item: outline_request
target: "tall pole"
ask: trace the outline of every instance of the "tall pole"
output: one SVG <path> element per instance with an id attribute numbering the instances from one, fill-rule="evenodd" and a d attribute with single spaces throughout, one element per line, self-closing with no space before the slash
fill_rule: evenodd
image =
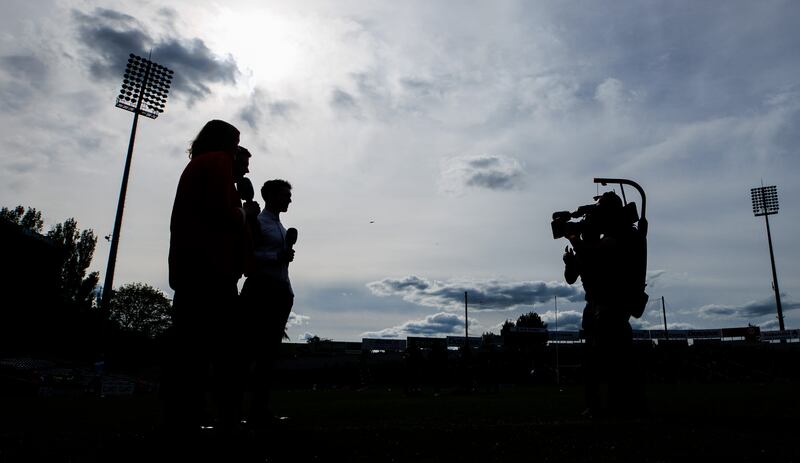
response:
<path id="1" fill-rule="evenodd" d="M 116 102 L 117 107 L 134 113 L 123 175 L 109 253 L 107 268 L 104 280 L 101 304 L 101 309 L 107 319 L 109 313 L 109 306 L 113 291 L 113 283 L 125 202 L 139 117 L 141 115 L 155 120 L 164 110 L 172 79 L 173 71 L 151 61 L 130 53 L 121 89 Z"/>
<path id="2" fill-rule="evenodd" d="M 117 250 L 119 247 L 119 237 L 122 226 L 122 214 L 125 209 L 125 197 L 128 191 L 128 179 L 131 169 L 131 161 L 133 157 L 133 145 L 136 140 L 136 128 L 139 123 L 139 113 L 142 108 L 142 95 L 147 87 L 147 82 L 150 77 L 150 69 L 153 63 L 149 60 L 145 69 L 142 84 L 136 97 L 136 109 L 133 113 L 133 123 L 131 126 L 131 136 L 128 142 L 128 154 L 125 159 L 125 169 L 122 174 L 122 184 L 119 189 L 119 200 L 117 203 L 117 215 L 114 221 L 114 231 L 111 237 L 111 248 L 108 252 L 108 265 L 106 268 L 106 277 L 103 283 L 103 298 L 101 302 L 101 306 L 102 310 L 108 313 L 114 286 L 114 270 L 117 264 Z"/>
<path id="3" fill-rule="evenodd" d="M 561 386 L 560 385 L 560 375 L 559 352 L 559 342 L 556 342 L 555 345 L 556 367 L 556 373 L 557 385 Z M 554 296 L 555 316 L 556 333 L 558 333 L 558 313 L 557 296 Z"/>
<path id="4" fill-rule="evenodd" d="M 662 306 L 663 322 L 664 324 L 665 338 L 668 342 L 669 339 L 668 330 L 665 307 L 665 300 L 663 295 L 661 298 Z"/>
<path id="5" fill-rule="evenodd" d="M 465 345 L 468 350 L 469 347 L 468 324 L 468 295 L 467 291 L 464 292 L 465 310 Z"/>
<path id="6" fill-rule="evenodd" d="M 123 214 L 133 150 L 134 146 L 139 114 L 143 100 L 142 96 L 148 80 L 150 71 L 150 63 L 148 63 L 145 73 L 144 81 L 140 88 L 138 96 L 138 100 L 133 120 L 120 192 L 108 261 L 106 273 L 103 288 L 101 306 L 102 310 L 108 315 L 110 299 L 113 291 L 113 282 Z"/>
<path id="7" fill-rule="evenodd" d="M 765 218 L 771 264 L 772 278 L 772 286 L 775 293 L 777 313 L 780 331 L 784 332 L 785 328 L 775 263 L 774 254 L 768 215 L 777 214 L 779 209 L 778 199 L 776 186 L 764 186 L 762 181 L 761 188 L 751 188 L 751 196 L 753 207 L 753 212 L 755 216 L 763 215 Z"/>
<path id="8" fill-rule="evenodd" d="M 779 289 L 777 276 L 772 242 L 768 215 L 764 215 L 765 219 L 767 233 L 768 237 L 769 249 L 771 261 L 771 266 L 773 282 L 773 287 L 775 294 L 779 326 L 781 332 L 785 331 L 784 318 L 783 319 L 782 307 Z"/>

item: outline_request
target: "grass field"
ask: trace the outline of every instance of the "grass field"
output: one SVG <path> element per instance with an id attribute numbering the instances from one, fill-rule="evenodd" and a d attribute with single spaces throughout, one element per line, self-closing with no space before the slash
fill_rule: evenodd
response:
<path id="1" fill-rule="evenodd" d="M 460 392 L 447 390 L 436 396 L 430 390 L 411 396 L 398 389 L 277 391 L 274 395 L 276 412 L 291 418 L 259 436 L 239 436 L 223 441 L 210 433 L 198 440 L 180 444 L 177 457 L 184 461 L 294 461 L 419 462 L 451 460 L 466 461 L 669 461 L 705 459 L 740 461 L 800 461 L 800 444 L 796 436 L 800 414 L 800 399 L 796 382 L 757 384 L 676 384 L 648 386 L 648 417 L 632 420 L 587 420 L 580 417 L 582 392 L 579 386 L 508 387 L 496 392 Z M 166 459 L 153 429 L 158 419 L 158 401 L 151 395 L 112 398 L 74 398 L 0 397 L 0 461 L 155 461 Z"/>

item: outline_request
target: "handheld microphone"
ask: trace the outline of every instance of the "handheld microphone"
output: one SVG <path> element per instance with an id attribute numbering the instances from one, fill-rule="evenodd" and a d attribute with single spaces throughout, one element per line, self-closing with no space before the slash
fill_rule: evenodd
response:
<path id="1" fill-rule="evenodd" d="M 239 194 L 241 200 L 247 203 L 253 201 L 254 197 L 254 189 L 252 183 L 250 179 L 246 177 L 243 177 L 236 181 L 237 186 L 237 190 Z"/>
<path id="2" fill-rule="evenodd" d="M 293 249 L 294 244 L 296 244 L 298 237 L 298 230 L 293 227 L 286 230 L 286 242 L 288 246 L 288 249 Z"/>

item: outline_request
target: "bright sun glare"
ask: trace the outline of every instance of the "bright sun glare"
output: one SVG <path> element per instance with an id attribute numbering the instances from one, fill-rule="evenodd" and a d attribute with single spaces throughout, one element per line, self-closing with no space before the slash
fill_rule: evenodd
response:
<path id="1" fill-rule="evenodd" d="M 222 7 L 214 19 L 213 49 L 216 53 L 233 55 L 244 77 L 253 83 L 266 84 L 279 84 L 295 77 L 303 55 L 301 51 L 303 38 L 310 32 L 307 24 L 303 24 L 299 18 L 290 18 L 280 13 L 274 13 L 267 10 L 236 11 Z"/>

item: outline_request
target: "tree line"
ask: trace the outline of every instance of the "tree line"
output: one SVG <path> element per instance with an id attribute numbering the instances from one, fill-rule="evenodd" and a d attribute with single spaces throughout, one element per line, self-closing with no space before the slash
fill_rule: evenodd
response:
<path id="1" fill-rule="evenodd" d="M 98 333 L 103 330 L 147 337 L 152 339 L 164 335 L 170 323 L 171 301 L 162 291 L 146 283 L 128 283 L 114 290 L 107 315 L 101 311 L 99 305 L 101 290 L 98 272 L 89 270 L 97 243 L 97 237 L 92 229 L 80 229 L 76 219 L 69 218 L 44 232 L 44 221 L 41 210 L 20 205 L 14 208 L 2 207 L 0 211 L 0 221 L 4 222 L 4 234 L 16 233 L 14 240 L 4 236 L 4 241 L 10 241 L 9 246 L 25 247 L 4 263 L 5 271 L 27 273 L 11 279 L 6 299 L 16 303 L 17 307 L 6 307 L 3 311 L 20 311 L 31 310 L 36 301 L 47 299 L 43 306 L 39 317 L 16 317 L 31 323 L 38 324 L 66 322 L 65 330 L 81 331 L 81 325 L 93 326 Z M 53 257 L 44 260 L 37 254 L 32 254 L 26 249 L 42 242 L 39 247 L 48 249 L 41 254 Z M 21 287 L 33 293 L 28 295 L 19 295 Z M 21 280 L 30 280 L 31 284 L 24 282 L 20 285 Z M 41 319 L 44 315 L 52 320 Z M 54 281 L 49 285 L 47 279 Z"/>

